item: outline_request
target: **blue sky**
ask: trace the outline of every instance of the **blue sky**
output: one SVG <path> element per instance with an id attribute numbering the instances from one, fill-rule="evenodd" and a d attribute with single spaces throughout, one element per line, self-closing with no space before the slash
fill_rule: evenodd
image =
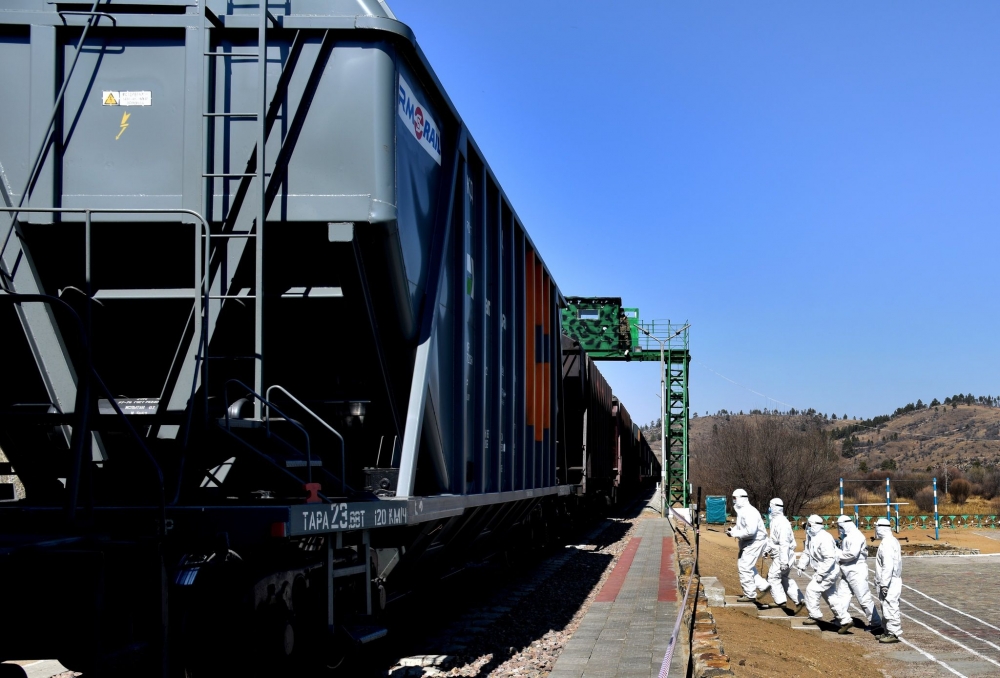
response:
<path id="1" fill-rule="evenodd" d="M 409 24 L 566 295 L 619 295 L 646 317 L 691 322 L 691 408 L 698 413 L 780 406 L 768 398 L 800 408 L 862 416 L 886 413 L 908 402 L 959 393 L 998 394 L 998 266 L 1000 189 L 1000 2 L 684 2 L 388 0 L 400 20 Z M 603 363 L 602 370 L 637 421 L 648 421 L 659 415 L 657 366 Z"/>

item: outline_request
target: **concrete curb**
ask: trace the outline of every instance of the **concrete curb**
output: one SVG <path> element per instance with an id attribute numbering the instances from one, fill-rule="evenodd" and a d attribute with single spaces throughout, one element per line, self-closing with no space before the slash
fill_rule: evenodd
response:
<path id="1" fill-rule="evenodd" d="M 682 525 L 675 526 L 675 552 L 677 560 L 678 584 L 679 591 L 685 591 L 689 578 L 694 577 L 692 593 L 698 593 L 691 596 L 685 609 L 682 624 L 686 636 L 678 639 L 679 649 L 685 650 L 690 676 L 694 678 L 710 678 L 716 676 L 734 675 L 730 667 L 730 662 L 724 651 L 714 618 L 709 610 L 709 591 L 715 600 L 718 589 L 722 591 L 724 606 L 724 589 L 719 588 L 716 577 L 703 579 L 694 570 L 693 530 Z"/>

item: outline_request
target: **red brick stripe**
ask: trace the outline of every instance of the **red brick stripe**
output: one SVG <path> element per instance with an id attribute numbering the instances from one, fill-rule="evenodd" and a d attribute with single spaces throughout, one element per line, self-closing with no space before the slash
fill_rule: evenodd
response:
<path id="1" fill-rule="evenodd" d="M 621 555 L 613 570 L 595 599 L 595 602 L 613 602 L 616 598 L 624 582 L 629 569 L 633 561 L 640 543 L 641 537 L 633 537 L 630 541 Z"/>
<path id="2" fill-rule="evenodd" d="M 674 550 L 673 537 L 664 537 L 662 544 L 659 582 L 658 601 L 663 602 L 677 602 L 677 582 L 676 575 L 673 565 L 672 558 Z"/>

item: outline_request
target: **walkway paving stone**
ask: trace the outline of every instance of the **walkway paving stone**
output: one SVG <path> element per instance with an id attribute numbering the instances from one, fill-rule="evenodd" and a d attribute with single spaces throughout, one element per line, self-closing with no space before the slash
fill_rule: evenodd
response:
<path id="1" fill-rule="evenodd" d="M 640 522 L 632 539 L 553 668 L 549 678 L 654 678 L 658 676 L 683 595 L 677 588 L 673 533 L 668 520 L 649 518 Z M 687 674 L 680 653 L 676 651 L 669 675 L 681 678 Z"/>

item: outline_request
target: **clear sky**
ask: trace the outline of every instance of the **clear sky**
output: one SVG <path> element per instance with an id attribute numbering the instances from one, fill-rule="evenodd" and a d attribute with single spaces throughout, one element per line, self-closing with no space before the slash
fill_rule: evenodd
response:
<path id="1" fill-rule="evenodd" d="M 886 413 L 908 402 L 959 393 L 998 394 L 998 278 L 1000 182 L 1000 2 L 699 2 L 387 0 L 399 19 L 409 24 L 565 294 L 620 296 L 647 317 L 691 322 L 691 408 L 697 412 L 786 406 L 862 416 Z M 602 370 L 638 422 L 659 416 L 657 366 L 603 363 Z"/>

